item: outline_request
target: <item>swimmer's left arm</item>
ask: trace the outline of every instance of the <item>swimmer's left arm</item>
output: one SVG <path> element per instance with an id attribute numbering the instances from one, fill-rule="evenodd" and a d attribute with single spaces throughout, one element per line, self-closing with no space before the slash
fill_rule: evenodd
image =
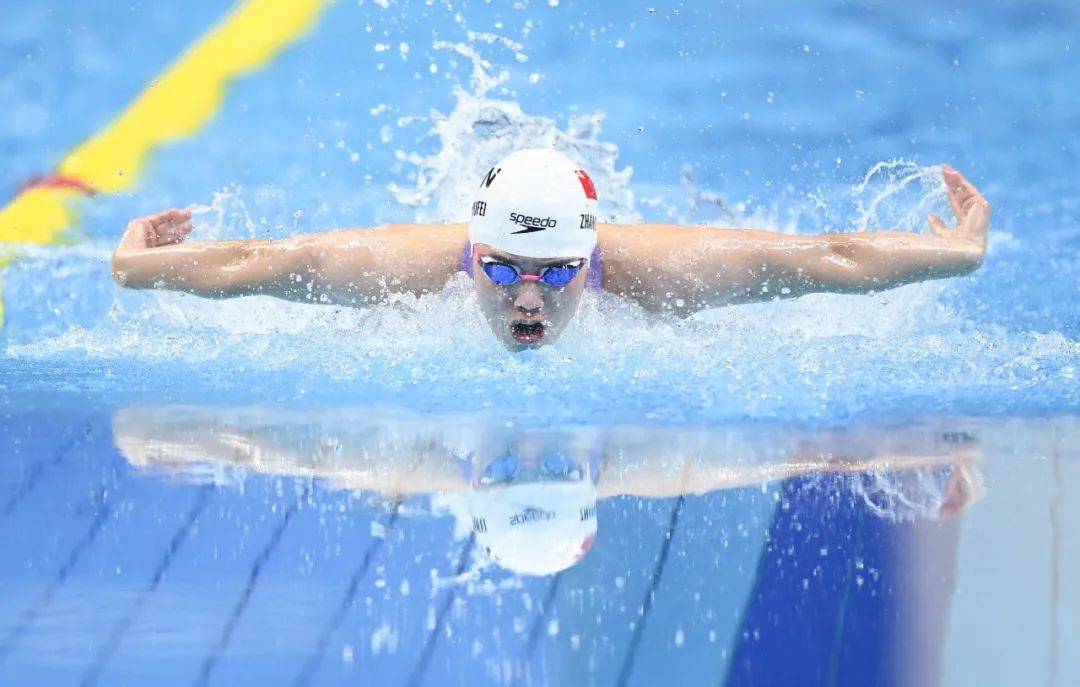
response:
<path id="1" fill-rule="evenodd" d="M 871 232 L 799 236 L 768 232 L 680 227 L 600 227 L 600 238 L 605 257 L 605 288 L 637 300 L 650 309 L 670 311 L 685 315 L 707 307 L 794 297 L 814 292 L 861 293 L 884 290 L 912 282 L 958 276 L 975 270 L 984 260 L 991 208 L 979 191 L 958 172 L 946 165 L 943 174 L 958 226 L 949 229 L 939 217 L 930 216 L 931 235 L 902 232 Z"/>

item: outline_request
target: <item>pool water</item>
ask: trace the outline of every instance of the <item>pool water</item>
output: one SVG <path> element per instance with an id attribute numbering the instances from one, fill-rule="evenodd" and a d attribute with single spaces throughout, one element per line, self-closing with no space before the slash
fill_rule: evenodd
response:
<path id="1" fill-rule="evenodd" d="M 837 3 L 395 3 L 330 3 L 313 29 L 263 67 L 236 81 L 206 127 L 153 153 L 133 192 L 85 199 L 80 220 L 59 246 L 2 246 L 4 320 L 0 338 L 0 684 L 342 684 L 657 684 L 1074 684 L 1080 681 L 1076 547 L 1080 329 L 1080 193 L 1076 190 L 1080 6 L 1066 2 L 863 4 Z M 462 220 L 479 175 L 515 147 L 558 146 L 590 170 L 605 219 L 760 228 L 794 233 L 923 228 L 928 211 L 949 216 L 937 166 L 949 161 L 981 187 L 995 207 L 987 263 L 970 276 L 864 296 L 824 295 L 703 312 L 685 321 L 651 316 L 609 294 L 589 295 L 576 321 L 555 346 L 511 356 L 487 332 L 464 274 L 439 294 L 362 310 L 252 298 L 213 302 L 175 293 L 120 291 L 109 277 L 109 257 L 128 219 L 178 204 L 196 211 L 195 239 L 277 236 L 386 222 Z M 161 71 L 228 11 L 218 2 L 145 7 L 110 1 L 59 6 L 9 3 L 1 8 L 0 204 L 113 119 Z M 536 444 L 588 467 L 595 485 L 595 539 L 579 564 L 546 576 L 516 575 L 471 527 L 478 447 L 514 454 Z"/>
<path id="2" fill-rule="evenodd" d="M 1076 677 L 1078 540 L 1076 536 L 1079 423 L 1074 416 L 1035 419 L 923 418 L 920 422 L 822 429 L 747 424 L 694 429 L 629 426 L 528 427 L 487 416 L 434 416 L 366 406 L 302 411 L 277 408 L 141 404 L 133 407 L 14 413 L 4 421 L 3 524 L 5 536 L 0 657 L 6 684 L 352 684 L 655 684 L 675 679 L 690 684 L 1072 684 Z M 473 529 L 484 502 L 469 485 L 467 462 L 504 454 L 531 455 L 537 448 L 596 465 L 594 539 L 580 563 L 545 575 L 517 575 L 512 566 L 529 556 L 527 547 L 554 543 L 540 534 L 514 551 Z"/>

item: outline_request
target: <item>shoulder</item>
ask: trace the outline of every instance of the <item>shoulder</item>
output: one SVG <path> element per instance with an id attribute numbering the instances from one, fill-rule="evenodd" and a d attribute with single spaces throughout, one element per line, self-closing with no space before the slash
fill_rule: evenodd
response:
<path id="1" fill-rule="evenodd" d="M 735 229 L 687 226 L 657 223 L 653 224 L 623 225 L 607 224 L 598 226 L 598 243 L 607 269 L 613 279 L 640 279 L 647 273 L 655 276 L 666 268 L 678 268 L 710 257 L 730 260 L 746 248 L 747 232 Z"/>
<path id="2" fill-rule="evenodd" d="M 639 264 L 654 268 L 657 262 L 686 261 L 697 263 L 712 260 L 730 261 L 744 258 L 753 259 L 772 249 L 788 251 L 818 242 L 817 238 L 754 230 L 703 226 L 691 226 L 668 224 L 650 224 L 628 225 L 605 224 L 598 226 L 598 244 L 607 262 L 616 261 L 627 269 Z"/>
<path id="3" fill-rule="evenodd" d="M 447 279 L 460 269 L 462 248 L 468 239 L 467 224 L 462 223 L 426 225 L 416 224 L 393 224 L 367 229 L 343 229 L 319 235 L 315 238 L 319 245 L 317 264 L 325 279 L 332 283 L 352 284 L 361 278 L 379 279 L 388 278 L 402 291 L 428 292 L 440 289 Z"/>
<path id="4" fill-rule="evenodd" d="M 695 301 L 704 275 L 710 275 L 708 280 L 726 284 L 735 281 L 734 276 L 745 271 L 752 264 L 756 251 L 751 246 L 759 239 L 758 232 L 748 232 L 737 229 L 660 224 L 620 225 L 607 224 L 598 226 L 598 240 L 604 263 L 603 286 L 605 290 L 637 301 L 649 309 L 670 311 L 671 298 L 688 302 Z"/>
<path id="5" fill-rule="evenodd" d="M 752 232 L 736 229 L 700 226 L 690 226 L 661 223 L 647 224 L 598 224 L 598 243 L 605 256 L 621 254 L 628 259 L 646 259 L 669 256 L 671 252 L 683 249 L 696 249 L 706 242 L 715 245 L 719 243 L 734 246 Z"/>
<path id="6" fill-rule="evenodd" d="M 418 251 L 441 250 L 456 246 L 458 251 L 468 238 L 468 224 L 463 222 L 439 224 L 389 224 L 371 228 L 348 228 L 317 235 L 317 240 L 329 246 L 374 246 L 410 249 Z"/>
<path id="7" fill-rule="evenodd" d="M 371 228 L 342 229 L 311 236 L 319 252 L 328 259 L 334 262 L 351 264 L 355 266 L 365 264 L 387 266 L 394 264 L 413 267 L 457 264 L 463 246 L 468 239 L 467 223 L 449 223 L 445 224 L 392 224 Z"/>

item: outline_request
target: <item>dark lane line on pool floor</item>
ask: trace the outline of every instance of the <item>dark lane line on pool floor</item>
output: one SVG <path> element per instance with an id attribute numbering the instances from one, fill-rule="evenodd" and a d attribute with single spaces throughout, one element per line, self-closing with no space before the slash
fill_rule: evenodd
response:
<path id="1" fill-rule="evenodd" d="M 91 427 L 88 423 L 85 428 L 82 436 L 73 436 L 58 449 L 50 460 L 42 460 L 35 463 L 22 483 L 0 508 L 0 519 L 7 517 L 34 491 L 41 482 L 44 475 L 60 464 L 68 457 L 81 445 L 91 437 Z"/>
<path id="2" fill-rule="evenodd" d="M 235 630 L 239 624 L 247 608 L 260 578 L 263 569 L 278 546 L 286 530 L 301 507 L 312 493 L 312 484 L 309 482 L 288 509 L 272 533 L 267 543 L 257 557 L 251 568 L 247 582 L 224 625 L 219 640 L 204 660 L 198 677 L 194 683 L 200 686 L 208 684 L 214 669 L 228 648 Z"/>
<path id="3" fill-rule="evenodd" d="M 446 621 L 446 617 L 456 596 L 458 585 L 456 580 L 447 593 L 442 606 L 437 615 L 435 624 L 428 635 L 414 671 L 406 684 L 410 687 L 415 687 L 421 683 L 429 665 L 435 648 L 436 642 Z M 459 578 L 465 572 L 476 537 L 473 531 L 461 552 L 454 574 L 455 578 Z"/>
<path id="4" fill-rule="evenodd" d="M 159 586 L 176 555 L 187 540 L 191 530 L 207 505 L 216 487 L 212 484 L 206 484 L 199 489 L 195 501 L 180 527 L 173 536 L 165 553 L 156 568 L 148 584 L 129 606 L 127 612 L 114 626 L 106 642 L 98 652 L 94 660 L 84 673 L 80 683 L 81 687 L 90 687 L 96 684 L 102 672 L 121 643 L 127 631 L 138 617 L 143 607 Z"/>
<path id="5" fill-rule="evenodd" d="M 553 607 L 564 571 L 560 571 L 551 582 L 540 607 L 537 616 L 529 633 L 523 656 L 523 663 L 527 666 L 531 661 L 543 630 L 544 624 Z"/>
<path id="6" fill-rule="evenodd" d="M 385 542 L 386 537 L 394 528 L 399 517 L 400 502 L 396 502 L 385 526 L 385 532 L 383 536 L 373 538 L 366 551 L 362 561 L 351 577 L 341 601 L 320 634 L 313 652 L 305 662 L 293 683 L 297 687 L 301 687 L 310 684 L 321 663 L 327 647 L 333 635 L 337 631 L 354 602 L 360 584 L 366 576 L 373 560 Z"/>
<path id="7" fill-rule="evenodd" d="M 86 551 L 95 540 L 113 512 L 111 503 L 107 496 L 109 489 L 102 486 L 94 497 L 97 507 L 93 520 L 81 539 L 72 547 L 52 581 L 35 603 L 28 607 L 21 615 L 0 645 L 0 665 L 2 665 L 17 646 L 19 642 L 41 614 L 50 604 Z"/>
<path id="8" fill-rule="evenodd" d="M 668 525 L 650 584 L 642 600 L 640 616 L 634 627 L 616 684 L 620 687 L 624 687 L 628 683 L 633 667 L 636 654 L 659 584 L 661 580 L 670 551 L 672 542 L 685 501 L 685 495 L 680 495 L 672 509 Z"/>

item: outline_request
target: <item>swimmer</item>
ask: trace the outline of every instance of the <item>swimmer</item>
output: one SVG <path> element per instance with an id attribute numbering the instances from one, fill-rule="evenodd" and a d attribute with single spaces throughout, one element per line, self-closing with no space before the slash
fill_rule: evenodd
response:
<path id="1" fill-rule="evenodd" d="M 113 257 L 112 274 L 122 287 L 177 290 L 211 298 L 263 295 L 304 302 L 366 306 L 383 302 L 396 293 L 427 294 L 440 292 L 449 279 L 462 269 L 473 278 L 478 303 L 494 335 L 513 352 L 555 342 L 573 317 L 586 289 L 604 290 L 635 301 L 648 310 L 686 316 L 702 309 L 824 292 L 852 294 L 875 292 L 914 282 L 962 275 L 977 269 L 984 261 L 991 210 L 985 198 L 960 172 L 945 164 L 942 173 L 956 222 L 951 228 L 938 216 L 929 216 L 930 233 L 868 232 L 800 236 L 760 231 L 653 224 L 624 225 L 599 222 L 596 188 L 586 172 L 561 153 L 548 149 L 523 149 L 498 162 L 480 181 L 468 223 L 390 225 L 372 229 L 348 229 L 269 240 L 184 242 L 192 227 L 190 211 L 174 209 L 130 222 Z"/>

